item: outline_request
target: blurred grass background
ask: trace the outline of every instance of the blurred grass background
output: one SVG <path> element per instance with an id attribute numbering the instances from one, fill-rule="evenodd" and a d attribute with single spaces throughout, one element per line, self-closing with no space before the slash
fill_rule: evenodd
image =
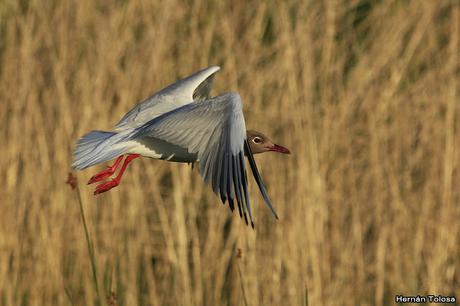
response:
<path id="1" fill-rule="evenodd" d="M 185 165 L 145 159 L 133 161 L 119 187 L 95 198 L 92 188 L 83 184 L 103 166 L 78 173 L 81 195 L 95 252 L 101 295 L 115 295 L 117 305 L 244 305 L 243 291 L 249 305 L 393 305 L 395 294 L 450 294 L 460 298 L 459 85 L 460 4 L 457 0 L 423 1 L 379 0 L 277 1 L 116 1 L 0 0 L 0 305 L 94 305 L 96 298 L 76 194 L 65 183 L 75 141 L 90 129 L 110 129 L 135 103 L 176 80 L 208 65 L 221 65 L 213 92 L 238 91 L 244 100 L 247 128 L 261 130 L 294 153 L 290 156 L 267 154 L 256 158 L 281 220 L 275 221 L 263 203 L 254 183 L 250 180 L 256 226 L 253 232 L 201 182 L 198 172 Z"/>

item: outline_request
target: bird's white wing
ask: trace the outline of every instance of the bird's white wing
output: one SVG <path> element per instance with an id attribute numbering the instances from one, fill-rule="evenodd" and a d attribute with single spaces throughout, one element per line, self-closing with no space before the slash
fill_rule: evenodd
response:
<path id="1" fill-rule="evenodd" d="M 240 96 L 234 93 L 228 93 L 208 100 L 189 104 L 158 117 L 138 128 L 132 136 L 132 140 L 138 137 L 153 137 L 187 148 L 189 152 L 198 155 L 200 173 L 206 183 L 211 182 L 213 191 L 221 197 L 223 204 L 228 199 L 230 208 L 234 210 L 234 199 L 237 203 L 240 215 L 248 222 L 246 212 L 253 227 L 247 183 L 247 177 L 244 159 L 246 131 Z M 260 177 L 256 178 L 259 184 Z M 265 193 L 264 199 L 268 199 Z"/>
<path id="2" fill-rule="evenodd" d="M 197 72 L 187 77 L 172 84 L 138 104 L 127 113 L 115 126 L 115 130 L 122 130 L 128 128 L 133 128 L 138 127 L 150 120 L 163 114 L 189 103 L 196 101 L 200 101 L 209 98 L 209 94 L 211 90 L 215 73 L 221 69 L 217 66 L 213 66 Z"/>

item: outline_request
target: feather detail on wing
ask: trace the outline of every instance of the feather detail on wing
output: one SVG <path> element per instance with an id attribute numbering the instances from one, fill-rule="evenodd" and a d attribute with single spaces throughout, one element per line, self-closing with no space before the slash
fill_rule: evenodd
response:
<path id="1" fill-rule="evenodd" d="M 251 226 L 254 226 L 251 213 L 244 157 L 244 143 L 246 139 L 246 129 L 242 109 L 242 103 L 239 95 L 234 93 L 227 93 L 211 99 L 186 105 L 158 117 L 137 128 L 131 138 L 143 137 L 147 136 L 161 139 L 188 149 L 189 153 L 196 153 L 199 161 L 199 169 L 205 183 L 210 183 L 214 192 L 219 195 L 224 203 L 228 200 L 230 209 L 234 210 L 234 200 L 236 200 L 240 214 L 245 219 L 246 223 L 251 222 Z"/>
<path id="2" fill-rule="evenodd" d="M 211 90 L 215 73 L 221 69 L 217 66 L 212 66 L 195 73 L 170 85 L 133 107 L 115 126 L 115 130 L 119 131 L 125 129 L 139 127 L 152 119 L 182 106 L 195 101 L 201 101 L 208 98 Z"/>

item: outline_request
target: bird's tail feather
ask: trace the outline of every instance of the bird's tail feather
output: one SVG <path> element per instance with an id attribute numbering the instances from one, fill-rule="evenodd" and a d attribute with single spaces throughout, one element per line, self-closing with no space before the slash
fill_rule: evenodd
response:
<path id="1" fill-rule="evenodd" d="M 81 170 L 86 168 L 115 158 L 116 157 L 125 153 L 125 149 L 119 142 L 126 136 L 121 133 L 101 131 L 91 131 L 83 136 L 77 143 L 74 153 L 74 159 L 72 167 L 78 170 Z"/>

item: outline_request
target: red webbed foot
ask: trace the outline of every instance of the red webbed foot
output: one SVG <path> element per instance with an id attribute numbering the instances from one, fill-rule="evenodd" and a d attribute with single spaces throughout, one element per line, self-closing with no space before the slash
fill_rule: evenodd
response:
<path id="1" fill-rule="evenodd" d="M 111 189 L 119 185 L 119 181 L 116 179 L 112 179 L 112 180 L 105 182 L 97 186 L 95 192 L 94 190 L 94 195 L 100 194 L 110 190 Z"/>
<path id="2" fill-rule="evenodd" d="M 107 169 L 100 172 L 91 177 L 87 184 L 93 184 L 93 183 L 101 181 L 111 176 L 115 171 L 108 167 Z"/>
<path id="3" fill-rule="evenodd" d="M 137 158 L 141 155 L 138 154 L 129 154 L 125 160 L 117 176 L 113 179 L 109 181 L 103 183 L 97 186 L 95 191 L 94 194 L 95 195 L 105 192 L 117 186 L 118 186 L 125 171 L 129 163 L 136 158 Z M 116 163 L 112 167 L 116 168 L 121 160 L 117 159 Z M 103 170 L 103 172 L 96 174 L 96 176 L 104 172 Z M 105 174 L 101 175 L 102 176 Z"/>
<path id="4" fill-rule="evenodd" d="M 87 184 L 89 185 L 90 184 L 101 181 L 113 175 L 120 163 L 123 158 L 123 156 L 119 156 L 115 162 L 114 165 L 107 167 L 108 168 L 98 173 L 91 177 Z"/>

